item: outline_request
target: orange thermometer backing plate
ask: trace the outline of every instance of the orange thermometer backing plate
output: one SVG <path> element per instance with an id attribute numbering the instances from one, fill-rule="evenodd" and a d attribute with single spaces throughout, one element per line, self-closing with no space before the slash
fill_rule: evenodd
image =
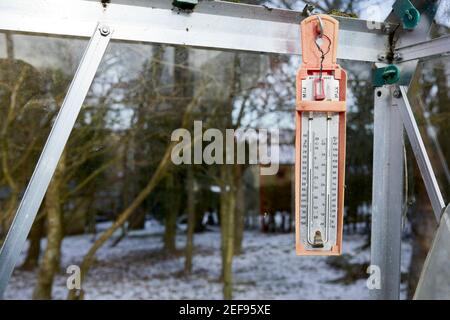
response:
<path id="1" fill-rule="evenodd" d="M 342 250 L 343 209 L 344 205 L 344 185 L 346 126 L 346 73 L 336 62 L 339 22 L 330 16 L 324 15 L 314 15 L 302 20 L 301 27 L 302 64 L 297 74 L 296 83 L 296 146 L 295 185 L 296 251 L 297 255 L 340 255 Z"/>

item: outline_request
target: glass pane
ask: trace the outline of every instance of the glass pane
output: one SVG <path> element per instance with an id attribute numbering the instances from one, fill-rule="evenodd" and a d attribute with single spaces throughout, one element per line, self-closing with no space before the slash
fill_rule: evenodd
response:
<path id="1" fill-rule="evenodd" d="M 448 29 L 450 26 L 450 3 L 446 1 L 442 1 L 439 5 L 435 18 L 433 22 L 430 34 L 431 38 L 436 38 L 447 35 L 448 33 Z"/>
<path id="2" fill-rule="evenodd" d="M 450 270 L 449 266 L 450 260 L 450 218 L 449 216 L 450 210 L 449 206 L 443 215 L 433 243 L 433 246 L 428 254 L 414 298 L 417 299 L 450 299 Z"/>
<path id="3" fill-rule="evenodd" d="M 370 64 L 339 61 L 349 73 L 348 108 L 348 150 L 360 150 L 347 154 L 346 211 L 344 245 L 344 256 L 339 258 L 313 257 L 305 259 L 295 255 L 293 228 L 293 192 L 295 78 L 300 62 L 299 57 L 228 52 L 159 45 L 112 42 L 106 52 L 84 104 L 59 165 L 58 188 L 48 191 L 41 210 L 48 214 L 52 198 L 59 197 L 64 229 L 60 262 L 62 271 L 46 275 L 54 277 L 51 298 L 65 299 L 68 293 L 66 269 L 70 266 L 80 266 L 93 241 L 100 239 L 105 232 L 109 232 L 110 238 L 100 245 L 82 288 L 86 299 L 131 298 L 163 299 L 180 298 L 222 298 L 221 269 L 221 230 L 224 190 L 235 188 L 236 203 L 243 214 L 239 222 L 243 230 L 242 253 L 234 258 L 234 298 L 318 299 L 337 298 L 362 299 L 370 297 L 366 284 L 369 249 L 372 149 L 373 96 L 370 81 Z M 274 176 L 260 176 L 260 165 L 248 162 L 248 146 L 244 165 L 207 164 L 202 156 L 201 163 L 193 165 L 174 165 L 170 151 L 172 136 L 177 129 L 186 128 L 194 141 L 194 127 L 200 123 L 204 133 L 209 129 L 279 129 L 280 135 L 279 168 Z M 38 269 L 27 270 L 19 267 L 14 273 L 5 297 L 30 299 L 41 295 Z M 193 195 L 195 200 L 195 225 L 193 267 L 191 275 L 182 278 L 188 221 L 188 198 Z M 63 65 L 58 55 L 48 53 L 42 63 L 53 72 L 76 69 L 78 59 Z M 29 245 L 23 253 L 19 266 L 27 260 L 35 237 L 30 235 Z M 47 241 L 41 241 L 41 260 L 49 247 Z M 35 125 L 36 117 L 26 119 L 28 127 Z M 10 132 L 11 138 L 20 136 L 21 130 Z M 127 221 L 116 229 L 114 221 Z M 202 150 L 211 142 L 204 138 Z M 26 162 L 33 169 L 35 158 Z M 70 45 L 78 39 L 63 39 Z M 31 48 L 23 48 L 31 56 Z M 57 91 L 62 99 L 65 91 Z M 233 174 L 236 179 L 230 180 L 228 174 Z M 45 232 L 36 238 L 45 238 Z M 190 158 L 194 162 L 194 149 Z M 191 173 L 194 181 L 187 179 Z M 41 134 L 46 137 L 48 130 Z"/>
<path id="4" fill-rule="evenodd" d="M 450 90 L 447 71 L 447 67 L 450 63 L 450 57 L 444 57 L 437 59 L 432 59 L 419 64 L 417 81 L 413 82 L 408 97 L 421 133 L 424 143 L 444 198 L 444 202 L 448 203 L 450 199 L 450 150 L 448 141 L 448 137 L 450 133 L 449 119 L 450 109 Z"/>
<path id="5" fill-rule="evenodd" d="M 83 40 L 7 33 L 0 33 L 0 108 L 1 148 L 0 159 L 1 163 L 0 178 L 0 243 L 2 243 L 11 223 L 18 205 L 50 130 L 52 124 L 64 97 L 84 48 L 87 42 Z M 43 221 L 43 212 L 39 213 L 37 221 Z"/>

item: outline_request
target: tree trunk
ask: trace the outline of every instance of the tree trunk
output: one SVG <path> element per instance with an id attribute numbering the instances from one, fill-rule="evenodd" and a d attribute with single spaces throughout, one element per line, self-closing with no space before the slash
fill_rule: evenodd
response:
<path id="1" fill-rule="evenodd" d="M 14 59 L 14 42 L 12 38 L 12 33 L 8 31 L 5 32 L 6 43 L 6 47 L 7 55 L 8 59 Z"/>
<path id="2" fill-rule="evenodd" d="M 236 193 L 235 224 L 234 252 L 235 255 L 240 255 L 242 252 L 242 245 L 244 233 L 245 206 L 245 186 L 243 177 L 242 173 L 243 167 L 239 165 L 234 165 L 234 178 L 236 185 Z"/>
<path id="3" fill-rule="evenodd" d="M 53 281 L 55 275 L 59 269 L 61 244 L 63 236 L 61 202 L 60 196 L 61 182 L 63 177 L 65 157 L 63 153 L 53 178 L 46 193 L 45 204 L 45 209 L 47 212 L 47 246 L 39 267 L 37 282 L 33 292 L 33 299 L 51 299 Z"/>
<path id="4" fill-rule="evenodd" d="M 228 300 L 232 299 L 232 265 L 234 246 L 234 234 L 235 228 L 234 224 L 235 214 L 235 192 L 233 172 L 233 165 L 221 165 L 221 175 L 222 185 L 220 205 L 221 227 L 222 262 L 222 273 L 224 286 L 223 287 L 223 295 L 224 299 Z"/>
<path id="5" fill-rule="evenodd" d="M 192 264 L 194 244 L 194 235 L 196 220 L 195 202 L 194 185 L 194 173 L 193 166 L 189 165 L 187 168 L 187 181 L 186 185 L 187 199 L 187 209 L 188 213 L 187 226 L 186 247 L 185 252 L 185 261 L 184 272 L 189 275 L 192 271 Z"/>
<path id="6" fill-rule="evenodd" d="M 236 227 L 236 205 L 237 179 L 241 178 L 240 169 L 238 165 L 230 165 L 224 164 L 220 166 L 221 184 L 220 211 L 222 262 L 223 294 L 224 299 L 231 300 L 233 293 L 233 282 L 232 265 L 235 245 Z M 232 115 L 234 98 L 241 88 L 240 77 L 240 57 L 235 53 L 229 81 L 230 86 L 229 91 L 228 100 L 225 104 L 226 108 L 221 123 L 222 129 L 239 127 L 241 116 L 239 116 L 234 125 Z M 243 114 L 243 110 L 244 104 L 238 114 Z"/>
<path id="7" fill-rule="evenodd" d="M 11 190 L 11 194 L 9 196 L 7 207 L 5 211 L 0 216 L 0 223 L 1 221 L 0 232 L 0 243 L 1 245 L 4 238 L 5 238 L 12 224 L 18 205 L 19 195 L 17 191 L 13 190 Z"/>
<path id="8" fill-rule="evenodd" d="M 176 250 L 176 223 L 179 207 L 179 191 L 176 187 L 177 182 L 175 181 L 174 172 L 169 172 L 166 179 L 166 197 L 164 205 L 165 209 L 165 230 L 163 238 L 164 246 L 164 251 L 167 253 L 174 253 Z"/>
<path id="9" fill-rule="evenodd" d="M 91 191 L 84 195 L 73 200 L 75 204 L 74 210 L 71 210 L 69 214 L 67 214 L 63 222 L 64 228 L 64 236 L 77 235 L 85 233 L 90 219 L 89 214 L 90 209 L 94 201 L 95 192 Z"/>
<path id="10" fill-rule="evenodd" d="M 144 210 L 137 209 L 139 210 L 136 210 L 135 214 L 132 215 L 129 220 L 129 224 L 128 229 L 131 230 L 141 230 L 145 228 L 145 214 Z"/>
<path id="11" fill-rule="evenodd" d="M 31 229 L 28 239 L 30 244 L 28 249 L 26 258 L 24 262 L 21 267 L 22 269 L 27 270 L 34 270 L 38 266 L 39 258 L 41 250 L 40 246 L 44 223 L 43 223 L 45 219 L 41 218 L 34 222 L 34 223 Z"/>

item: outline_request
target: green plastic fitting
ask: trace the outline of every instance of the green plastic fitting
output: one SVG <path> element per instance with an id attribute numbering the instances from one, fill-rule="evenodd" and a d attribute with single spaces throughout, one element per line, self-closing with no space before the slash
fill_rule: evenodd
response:
<path id="1" fill-rule="evenodd" d="M 390 85 L 394 84 L 398 82 L 400 78 L 400 71 L 398 67 L 395 65 L 391 64 L 385 67 L 375 69 L 373 73 L 372 80 L 373 84 L 375 87 L 379 87 L 385 85 Z"/>
<path id="2" fill-rule="evenodd" d="M 393 9 L 394 13 L 402 22 L 403 28 L 407 30 L 411 30 L 415 28 L 419 24 L 420 20 L 420 13 L 413 5 L 409 0 L 397 0 L 393 5 Z"/>

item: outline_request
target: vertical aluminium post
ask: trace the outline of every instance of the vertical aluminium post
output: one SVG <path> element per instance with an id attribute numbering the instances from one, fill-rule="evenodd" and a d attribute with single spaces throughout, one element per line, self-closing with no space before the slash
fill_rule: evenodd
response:
<path id="1" fill-rule="evenodd" d="M 111 38 L 111 31 L 108 26 L 98 24 L 85 51 L 53 126 L 19 206 L 14 219 L 0 251 L 0 298 L 2 298 L 10 277 L 24 245 L 31 227 L 55 170 L 61 155 L 71 132 L 104 53 Z"/>
<path id="2" fill-rule="evenodd" d="M 403 193 L 403 171 L 404 161 L 403 128 L 402 122 L 398 108 L 392 108 L 392 89 L 388 85 L 374 89 L 374 134 L 373 167 L 372 222 L 371 247 L 371 268 L 379 270 L 379 279 L 380 287 L 376 287 L 371 290 L 371 297 L 375 299 L 399 299 L 400 269 L 401 239 L 401 228 Z"/>

